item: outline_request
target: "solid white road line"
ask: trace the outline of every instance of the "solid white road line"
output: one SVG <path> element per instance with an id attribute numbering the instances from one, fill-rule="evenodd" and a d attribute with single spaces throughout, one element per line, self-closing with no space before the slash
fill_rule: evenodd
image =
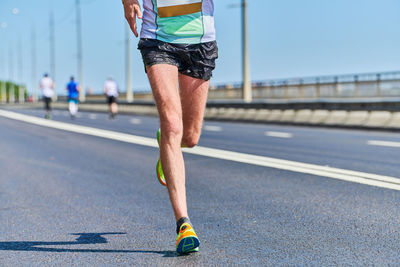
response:
<path id="1" fill-rule="evenodd" d="M 400 179 L 393 177 L 336 168 L 298 162 L 273 158 L 242 153 L 204 147 L 196 147 L 192 149 L 185 148 L 182 150 L 186 153 L 237 162 L 279 169 L 331 178 L 368 185 L 396 190 L 400 190 Z M 155 138 L 149 138 L 89 127 L 54 121 L 7 111 L 0 110 L 0 116 L 33 124 L 56 129 L 83 134 L 105 138 L 140 145 L 159 148 Z"/>
<path id="2" fill-rule="evenodd" d="M 375 140 L 371 140 L 366 143 L 369 145 L 378 146 L 393 147 L 400 148 L 400 142 L 383 141 Z"/>
<path id="3" fill-rule="evenodd" d="M 204 126 L 204 130 L 209 131 L 217 132 L 221 132 L 222 131 L 222 127 L 218 126 L 206 125 Z"/>
<path id="4" fill-rule="evenodd" d="M 136 124 L 141 124 L 142 120 L 141 122 L 141 119 L 133 118 L 131 120 L 130 118 L 130 123 L 133 124 L 138 125 Z"/>
<path id="5" fill-rule="evenodd" d="M 290 133 L 282 132 L 266 131 L 268 132 L 265 132 L 265 135 L 270 137 L 287 138 L 291 138 L 294 136 Z"/>

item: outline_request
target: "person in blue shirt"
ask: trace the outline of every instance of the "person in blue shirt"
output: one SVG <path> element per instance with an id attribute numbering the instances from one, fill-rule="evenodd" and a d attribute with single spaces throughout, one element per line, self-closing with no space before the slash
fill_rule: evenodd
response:
<path id="1" fill-rule="evenodd" d="M 66 88 L 67 92 L 68 90 L 68 95 L 69 111 L 72 119 L 74 119 L 75 118 L 78 111 L 78 105 L 79 93 L 80 89 L 79 85 L 75 80 L 73 76 L 71 76 L 70 81 L 67 85 Z"/>

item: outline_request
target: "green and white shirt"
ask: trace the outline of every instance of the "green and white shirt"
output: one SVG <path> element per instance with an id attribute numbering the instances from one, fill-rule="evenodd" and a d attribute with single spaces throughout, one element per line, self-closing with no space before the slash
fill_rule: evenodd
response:
<path id="1" fill-rule="evenodd" d="M 145 38 L 156 39 L 165 42 L 183 44 L 195 44 L 213 41 L 215 40 L 214 13 L 214 7 L 213 0 L 143 0 L 143 20 L 140 38 Z"/>

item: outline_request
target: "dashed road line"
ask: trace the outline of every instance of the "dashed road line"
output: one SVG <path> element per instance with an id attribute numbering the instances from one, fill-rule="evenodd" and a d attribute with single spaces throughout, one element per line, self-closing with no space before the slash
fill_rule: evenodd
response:
<path id="1" fill-rule="evenodd" d="M 204 126 L 204 130 L 209 131 L 216 132 L 220 132 L 222 131 L 222 127 L 218 126 L 206 125 Z"/>
<path id="2" fill-rule="evenodd" d="M 367 143 L 368 145 L 377 146 L 391 147 L 400 148 L 400 142 L 385 141 L 375 140 L 369 140 Z"/>
<path id="3" fill-rule="evenodd" d="M 265 132 L 265 135 L 270 137 L 285 138 L 292 138 L 293 136 L 293 134 L 284 132 L 266 131 L 268 132 Z"/>
<path id="4" fill-rule="evenodd" d="M 131 118 L 130 121 L 131 124 L 133 124 L 137 125 L 142 123 L 141 119 L 135 118 Z"/>

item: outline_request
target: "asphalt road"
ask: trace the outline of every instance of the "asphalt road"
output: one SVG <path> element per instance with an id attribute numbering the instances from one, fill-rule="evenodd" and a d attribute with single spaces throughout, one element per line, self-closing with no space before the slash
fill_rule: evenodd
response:
<path id="1" fill-rule="evenodd" d="M 156 148 L 49 128 L 0 117 L 0 266 L 38 265 L 115 266 L 139 265 L 164 266 L 179 265 L 185 266 L 246 265 L 265 266 L 288 265 L 400 265 L 400 259 L 400 191 L 302 173 L 189 154 L 185 154 L 188 202 L 191 219 L 202 243 L 200 253 L 179 257 L 175 253 L 175 224 L 165 187 L 160 186 L 155 176 L 155 165 L 158 155 Z M 205 122 L 200 146 L 363 172 L 400 178 L 400 135 L 396 133 L 219 122 Z M 76 120 L 71 120 L 66 111 L 55 110 L 53 120 L 153 138 L 158 127 L 158 119 L 153 117 L 119 115 L 116 120 L 109 120 L 106 114 L 82 112 Z M 19 109 L 15 112 L 43 118 L 43 110 Z"/>

